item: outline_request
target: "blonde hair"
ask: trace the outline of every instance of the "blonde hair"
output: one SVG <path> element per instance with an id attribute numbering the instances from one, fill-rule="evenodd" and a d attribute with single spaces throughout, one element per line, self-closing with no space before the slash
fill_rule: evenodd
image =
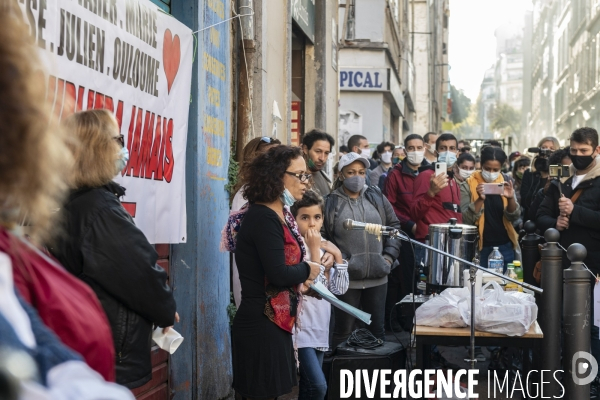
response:
<path id="1" fill-rule="evenodd" d="M 56 211 L 60 206 L 67 188 L 65 178 L 71 158 L 64 133 L 57 125 L 51 115 L 46 99 L 46 87 L 42 65 L 38 57 L 38 50 L 28 28 L 23 19 L 23 15 L 16 1 L 11 0 L 0 3 L 0 89 L 0 124 L 2 128 L 0 138 L 0 224 L 10 229 L 24 221 L 30 226 L 28 232 L 34 240 L 40 242 L 50 238 L 54 220 L 57 215 Z"/>
<path id="2" fill-rule="evenodd" d="M 102 109 L 78 112 L 68 117 L 65 123 L 67 129 L 80 144 L 73 149 L 74 159 L 74 164 L 69 179 L 69 183 L 72 188 L 91 187 L 100 187 L 110 182 L 118 172 L 116 162 L 121 146 L 114 138 L 119 135 L 119 128 L 115 117 L 110 111 Z"/>
<path id="3" fill-rule="evenodd" d="M 554 137 L 549 136 L 542 138 L 538 143 L 538 148 L 542 148 L 541 147 L 544 143 L 549 141 L 553 143 L 554 147 L 554 150 L 559 150 L 560 148 L 560 144 L 558 140 Z"/>

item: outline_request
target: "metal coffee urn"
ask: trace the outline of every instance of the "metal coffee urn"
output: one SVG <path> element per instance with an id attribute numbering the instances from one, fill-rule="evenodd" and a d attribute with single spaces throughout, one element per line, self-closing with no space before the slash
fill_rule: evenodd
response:
<path id="1" fill-rule="evenodd" d="M 430 246 L 448 253 L 470 262 L 472 261 L 476 254 L 478 243 L 478 228 L 475 226 L 457 224 L 457 220 L 453 218 L 446 224 L 431 224 L 429 227 L 429 241 Z M 429 273 L 428 283 L 432 285 L 456 287 L 463 286 L 463 271 L 466 269 L 464 264 L 434 252 L 428 249 Z"/>

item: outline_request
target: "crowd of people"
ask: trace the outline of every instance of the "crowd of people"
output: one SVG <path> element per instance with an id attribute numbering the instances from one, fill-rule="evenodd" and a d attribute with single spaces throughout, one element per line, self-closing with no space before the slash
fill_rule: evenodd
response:
<path id="1" fill-rule="evenodd" d="M 341 300 L 370 314 L 372 322 L 366 327 L 375 338 L 385 340 L 386 330 L 410 329 L 411 322 L 396 314 L 394 305 L 416 289 L 414 270 L 425 258 L 425 252 L 419 246 L 402 246 L 397 239 L 379 238 L 362 230 L 345 230 L 343 224 L 347 219 L 400 229 L 413 239 L 423 242 L 427 239 L 429 224 L 449 223 L 450 219 L 479 228 L 478 258 L 485 267 L 492 250 L 497 247 L 504 259 L 504 273 L 509 263 L 520 259 L 519 234 L 525 220 L 537 222 L 540 233 L 551 227 L 561 230 L 561 243 L 565 248 L 576 241 L 589 248 L 586 263 L 594 273 L 600 273 L 600 262 L 594 249 L 600 242 L 600 195 L 596 193 L 600 177 L 598 134 L 593 128 L 580 128 L 571 134 L 569 147 L 561 149 L 558 140 L 552 137 L 543 138 L 537 145 L 533 159 L 516 152 L 507 155 L 499 141 L 486 141 L 476 155 L 469 141 L 459 140 L 451 133 L 409 134 L 400 146 L 384 140 L 372 153 L 367 138 L 357 135 L 350 137 L 347 144 L 339 147 L 339 159 L 333 168 L 335 176 L 331 180 L 324 171 L 327 160 L 333 160 L 334 138 L 325 132 L 314 129 L 304 135 L 301 148 L 286 146 L 268 137 L 253 140 L 242 165 L 241 188 L 247 201 L 241 211 L 232 214 L 230 237 L 240 280 L 233 285 L 241 289 L 241 297 L 236 295 L 238 310 L 233 324 L 234 388 L 241 399 L 275 398 L 291 391 L 299 371 L 300 381 L 299 399 L 323 399 L 328 386 L 322 370 L 323 356 L 345 340 L 362 324 L 352 316 L 318 299 L 310 285 L 322 281 Z M 551 176 L 550 165 L 568 166 L 569 175 Z M 593 353 L 600 355 L 597 328 L 592 330 Z M 501 188 L 499 195 L 486 194 L 485 184 L 495 184 Z M 485 361 L 483 353 L 477 348 L 477 357 Z"/>
<path id="2" fill-rule="evenodd" d="M 232 281 L 237 310 L 232 327 L 234 390 L 241 399 L 273 399 L 290 392 L 300 376 L 299 399 L 324 399 L 328 384 L 322 369 L 325 354 L 347 339 L 357 327 L 365 327 L 376 339 L 385 340 L 386 330 L 410 329 L 410 323 L 394 313 L 394 305 L 415 288 L 414 266 L 426 259 L 422 247 L 402 246 L 398 239 L 373 235 L 364 230 L 345 230 L 345 220 L 392 227 L 423 243 L 431 225 L 455 220 L 479 228 L 478 257 L 483 265 L 495 247 L 503 254 L 504 267 L 520 257 L 519 234 L 525 220 L 534 221 L 540 233 L 551 227 L 560 231 L 562 247 L 581 242 L 587 249 L 586 264 L 593 274 L 600 274 L 600 152 L 597 130 L 585 127 L 574 130 L 565 149 L 551 136 L 538 142 L 533 159 L 516 152 L 507 155 L 499 141 L 487 141 L 476 155 L 471 144 L 448 133 L 409 134 L 399 146 L 386 140 L 372 149 L 366 136 L 353 135 L 334 157 L 335 139 L 325 131 L 313 130 L 302 136 L 302 147 L 285 146 L 277 138 L 258 137 L 246 145 L 222 246 L 234 254 Z M 2 389 L 17 399 L 133 399 L 130 389 L 145 385 L 152 377 L 151 350 L 152 332 L 166 333 L 179 319 L 166 272 L 157 263 L 157 253 L 119 201 L 126 190 L 112 180 L 126 166 L 129 156 L 115 116 L 104 109 L 75 112 L 59 124 L 44 103 L 45 87 L 34 44 L 16 2 L 4 2 L 0 7 L 0 116 L 4 129 L 0 139 L 0 310 L 0 373 L 10 368 L 10 359 L 19 361 L 19 381 L 2 381 Z M 364 326 L 351 315 L 332 307 L 318 296 L 313 285 L 322 285 L 341 300 L 372 315 L 370 325 Z M 600 359 L 599 328 L 592 326 L 592 354 Z M 500 194 L 486 194 L 485 185 L 493 183 L 503 187 Z M 332 178 L 324 168 L 335 160 Z M 549 166 L 563 166 L 561 174 L 556 175 Z"/>

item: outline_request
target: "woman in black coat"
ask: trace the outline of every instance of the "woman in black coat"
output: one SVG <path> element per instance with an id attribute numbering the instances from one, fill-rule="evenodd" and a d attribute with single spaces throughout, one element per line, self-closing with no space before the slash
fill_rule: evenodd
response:
<path id="1" fill-rule="evenodd" d="M 73 189 L 63 207 L 64 221 L 63 233 L 57 242 L 50 250 L 66 269 L 89 285 L 97 295 L 111 324 L 116 357 L 116 370 L 117 382 L 129 388 L 136 388 L 148 382 L 152 377 L 151 350 L 153 325 L 165 328 L 171 327 L 178 318 L 173 294 L 167 283 L 167 274 L 156 262 L 158 257 L 154 248 L 134 223 L 131 217 L 121 204 L 119 198 L 125 194 L 125 190 L 111 179 L 125 167 L 128 156 L 116 119 L 108 110 L 89 110 L 72 115 L 67 122 L 67 127 L 80 143 L 75 150 L 75 163 L 70 181 Z"/>
<path id="2" fill-rule="evenodd" d="M 242 300 L 233 322 L 232 334 L 234 387 L 236 393 L 247 399 L 271 399 L 290 392 L 297 383 L 294 352 L 291 333 L 298 315 L 300 291 L 304 291 L 323 268 L 318 264 L 304 261 L 305 248 L 296 223 L 287 206 L 302 198 L 310 178 L 300 148 L 285 146 L 276 146 L 253 160 L 245 168 L 243 179 L 245 186 L 244 196 L 250 204 L 244 216 L 236 238 L 235 259 L 238 267 L 242 291 Z"/>

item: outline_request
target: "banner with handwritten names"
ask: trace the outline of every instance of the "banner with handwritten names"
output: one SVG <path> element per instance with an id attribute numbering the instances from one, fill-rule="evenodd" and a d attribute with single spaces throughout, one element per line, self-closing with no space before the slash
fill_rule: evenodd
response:
<path id="1" fill-rule="evenodd" d="M 54 112 L 62 119 L 77 111 L 91 109 L 109 109 L 115 114 L 130 154 L 129 162 L 115 180 L 127 189 L 123 204 L 151 243 L 186 243 L 185 163 L 194 43 L 191 30 L 147 0 L 19 0 L 23 12 L 32 34 L 41 50 L 49 72 L 47 97 L 54 107 Z"/>

